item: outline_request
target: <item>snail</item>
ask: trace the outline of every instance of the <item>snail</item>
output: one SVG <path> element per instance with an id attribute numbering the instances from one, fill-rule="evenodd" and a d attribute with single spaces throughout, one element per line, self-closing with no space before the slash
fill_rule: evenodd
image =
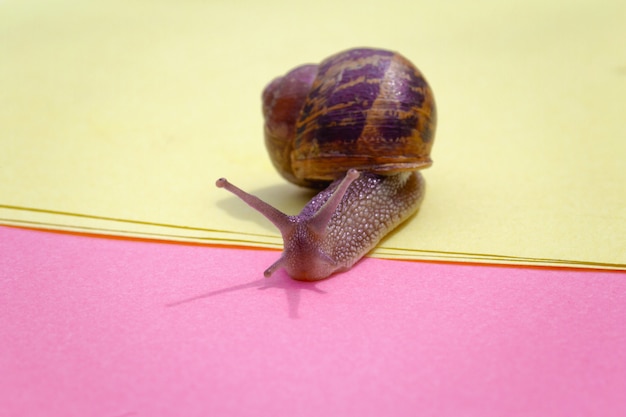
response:
<path id="1" fill-rule="evenodd" d="M 263 273 L 267 278 L 282 267 L 295 280 L 316 281 L 350 268 L 377 245 L 384 236 L 417 212 L 424 196 L 425 182 L 418 170 L 429 167 L 432 163 L 430 153 L 434 139 L 436 123 L 436 111 L 433 93 L 421 72 L 409 61 L 398 53 L 380 49 L 358 48 L 338 53 L 315 65 L 309 64 L 300 66 L 270 82 L 263 92 L 265 144 L 273 164 L 284 178 L 298 185 L 319 189 L 324 188 L 295 216 L 287 215 L 256 197 L 243 191 L 223 178 L 217 180 L 216 185 L 231 192 L 262 214 L 279 229 L 284 241 L 283 254 Z"/>

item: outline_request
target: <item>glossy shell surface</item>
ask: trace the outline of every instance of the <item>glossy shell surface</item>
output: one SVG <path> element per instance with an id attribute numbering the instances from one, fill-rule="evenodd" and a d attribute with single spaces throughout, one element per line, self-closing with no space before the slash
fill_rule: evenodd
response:
<path id="1" fill-rule="evenodd" d="M 296 68 L 286 75 L 273 81 L 266 89 L 263 96 L 266 122 L 266 144 L 276 168 L 290 181 L 303 185 L 319 185 L 340 177 L 349 169 L 385 174 L 421 169 L 431 165 L 430 153 L 435 134 L 436 112 L 433 94 L 421 72 L 409 61 L 398 53 L 386 50 L 361 48 L 348 50 L 329 57 L 317 66 L 309 65 Z"/>
<path id="2" fill-rule="evenodd" d="M 431 165 L 430 152 L 433 143 L 436 119 L 434 98 L 430 88 L 422 75 L 416 67 L 399 54 L 384 50 L 356 49 L 334 55 L 321 63 L 296 125 L 296 134 L 292 159 L 293 174 L 299 178 L 330 180 L 342 175 L 348 169 L 381 173 L 393 173 L 424 168 Z"/>

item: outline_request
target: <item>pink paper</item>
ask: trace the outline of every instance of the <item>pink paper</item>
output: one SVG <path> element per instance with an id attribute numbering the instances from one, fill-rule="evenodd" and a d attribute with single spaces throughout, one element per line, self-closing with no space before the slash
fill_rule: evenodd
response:
<path id="1" fill-rule="evenodd" d="M 349 272 L 315 284 L 294 282 L 282 273 L 265 280 L 261 272 L 278 257 L 278 252 L 216 248 L 80 236 L 0 227 L 0 416 L 412 416 L 626 416 L 626 273 L 438 264 L 367 259 Z"/>

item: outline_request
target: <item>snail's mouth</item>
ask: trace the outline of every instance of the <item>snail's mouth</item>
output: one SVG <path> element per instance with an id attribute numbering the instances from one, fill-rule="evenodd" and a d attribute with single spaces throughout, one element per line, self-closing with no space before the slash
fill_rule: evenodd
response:
<path id="1" fill-rule="evenodd" d="M 285 265 L 285 268 L 288 274 L 294 279 L 300 281 L 316 281 L 324 279 L 337 272 L 338 268 L 336 264 L 330 263 L 325 259 L 315 255 L 310 256 L 305 256 L 295 261 L 293 265 Z"/>
<path id="2" fill-rule="evenodd" d="M 298 281 L 311 282 L 325 279 L 336 272 L 344 269 L 335 267 L 337 266 L 322 263 L 316 258 L 306 258 L 296 259 L 293 263 L 283 255 L 280 259 L 269 267 L 264 274 L 266 277 L 270 277 L 277 269 L 283 268 L 291 278 Z"/>
<path id="3" fill-rule="evenodd" d="M 325 278 L 337 271 L 340 267 L 322 248 L 323 237 L 310 230 L 307 224 L 301 223 L 296 226 L 293 234 L 290 239 L 285 239 L 285 244 L 284 251 L 279 261 L 281 265 L 293 279 L 301 281 L 317 281 Z"/>
<path id="4" fill-rule="evenodd" d="M 328 278 L 337 272 L 339 272 L 344 269 L 333 269 L 331 268 L 329 273 L 326 269 L 322 272 L 315 273 L 316 271 L 301 269 L 294 271 L 287 271 L 291 278 L 297 281 L 308 282 L 313 282 L 323 280 Z"/>

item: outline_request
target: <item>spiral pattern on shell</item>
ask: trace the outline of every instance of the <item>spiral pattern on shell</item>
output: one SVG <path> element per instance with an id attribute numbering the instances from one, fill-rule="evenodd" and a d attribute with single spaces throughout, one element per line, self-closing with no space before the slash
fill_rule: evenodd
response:
<path id="1" fill-rule="evenodd" d="M 381 174 L 391 174 L 425 168 L 431 165 L 430 153 L 434 139 L 436 123 L 436 110 L 433 93 L 421 72 L 409 61 L 398 53 L 386 50 L 361 48 L 345 51 L 331 56 L 317 65 L 304 65 L 293 70 L 269 84 L 263 94 L 266 145 L 275 166 L 287 179 L 297 184 L 318 187 L 344 175 L 350 168 Z"/>

